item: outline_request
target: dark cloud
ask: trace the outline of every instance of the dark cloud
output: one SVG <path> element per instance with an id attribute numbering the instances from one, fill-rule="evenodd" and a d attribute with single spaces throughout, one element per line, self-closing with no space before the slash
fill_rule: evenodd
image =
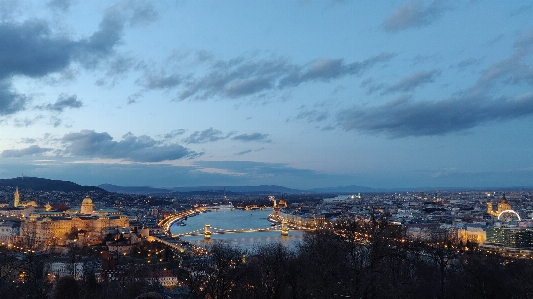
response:
<path id="1" fill-rule="evenodd" d="M 186 138 L 183 141 L 188 144 L 196 144 L 210 142 L 214 142 L 220 140 L 225 139 L 229 136 L 224 136 L 224 134 L 219 130 L 213 129 L 211 126 L 211 128 L 201 131 L 196 131 Z"/>
<path id="2" fill-rule="evenodd" d="M 4 80 L 0 80 L 0 115 L 10 115 L 25 109 L 26 105 L 30 99 L 23 95 L 17 93 L 13 91 L 9 83 Z"/>
<path id="3" fill-rule="evenodd" d="M 54 36 L 51 31 L 47 23 L 43 21 L 31 20 L 23 23 L 0 23 L 0 66 L 0 79 L 13 75 L 22 75 L 35 78 L 44 76 L 50 73 L 59 71 L 67 67 L 75 53 L 77 51 L 75 42 L 63 37 Z"/>
<path id="4" fill-rule="evenodd" d="M 0 155 L 1 157 L 8 158 L 19 158 L 25 156 L 33 156 L 41 154 L 48 152 L 52 150 L 51 148 L 42 148 L 37 145 L 32 145 L 28 147 L 23 149 L 9 150 L 4 150 Z"/>
<path id="5" fill-rule="evenodd" d="M 60 140 L 65 146 L 65 153 L 77 157 L 113 159 L 119 159 L 136 162 L 157 162 L 182 159 L 195 154 L 195 153 L 178 144 L 162 144 L 148 136 L 136 136 L 130 133 L 124 135 L 120 141 L 114 141 L 112 137 L 106 132 L 98 133 L 91 130 L 81 130 L 83 131 L 67 134 Z"/>
<path id="6" fill-rule="evenodd" d="M 434 22 L 448 10 L 450 10 L 445 1 L 436 0 L 425 6 L 421 0 L 410 0 L 406 5 L 396 8 L 391 15 L 390 15 L 383 21 L 382 26 L 385 31 L 392 32 L 396 32 L 407 29 L 426 26 Z"/>
<path id="7" fill-rule="evenodd" d="M 255 132 L 257 133 L 247 134 L 242 134 L 235 136 L 230 139 L 234 140 L 243 141 L 245 142 L 256 141 L 262 141 L 266 142 L 270 140 L 266 139 L 268 138 L 268 134 L 259 133 Z"/>
<path id="8" fill-rule="evenodd" d="M 468 98 L 468 97 L 448 99 L 434 102 L 422 101 L 412 101 L 407 97 L 402 97 L 381 106 L 354 108 L 343 110 L 337 116 L 338 123 L 345 131 L 353 130 L 369 134 L 385 134 L 392 138 L 412 136 L 420 136 L 443 135 L 454 132 L 462 131 L 489 122 L 504 121 L 533 115 L 533 92 L 513 99 Z"/>
<path id="9" fill-rule="evenodd" d="M 16 75 L 34 78 L 41 78 L 56 73 L 67 71 L 72 63 L 78 62 L 87 67 L 95 67 L 102 61 L 111 57 L 115 56 L 115 46 L 120 42 L 125 24 L 141 18 L 150 19 L 147 13 L 151 4 L 147 2 L 135 2 L 131 4 L 124 4 L 108 8 L 102 20 L 99 25 L 99 29 L 87 38 L 71 38 L 54 33 L 46 21 L 33 19 L 21 23 L 4 21 L 0 23 L 0 115 L 12 114 L 24 109 L 28 100 L 27 96 L 18 94 L 14 89 L 9 79 Z M 131 67 L 131 62 L 123 59 L 116 59 L 111 61 L 112 72 L 123 72 Z M 70 1 L 50 1 L 49 5 L 67 9 Z"/>
<path id="10" fill-rule="evenodd" d="M 397 92 L 406 92 L 411 91 L 417 87 L 423 84 L 434 82 L 436 76 L 438 76 L 441 72 L 435 69 L 428 71 L 420 71 L 412 74 L 402 79 L 398 82 L 386 89 L 382 94 Z"/>
<path id="11" fill-rule="evenodd" d="M 83 106 L 83 103 L 77 99 L 77 96 L 75 95 L 68 96 L 67 94 L 61 94 L 58 98 L 56 102 L 56 103 L 43 106 L 38 106 L 39 109 L 43 109 L 60 112 L 67 108 L 79 108 Z"/>

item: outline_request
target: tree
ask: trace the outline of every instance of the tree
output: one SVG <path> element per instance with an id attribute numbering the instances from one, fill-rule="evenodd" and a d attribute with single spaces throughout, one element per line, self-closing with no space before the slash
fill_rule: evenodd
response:
<path id="1" fill-rule="evenodd" d="M 58 281 L 53 291 L 53 299 L 79 299 L 80 289 L 78 283 L 74 277 L 70 276 L 62 276 Z"/>

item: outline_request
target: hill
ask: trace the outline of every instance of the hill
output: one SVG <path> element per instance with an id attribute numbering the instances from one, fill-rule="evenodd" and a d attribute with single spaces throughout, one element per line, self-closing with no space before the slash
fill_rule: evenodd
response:
<path id="1" fill-rule="evenodd" d="M 264 193 L 288 193 L 290 194 L 306 192 L 306 191 L 288 188 L 282 186 L 270 185 L 248 186 L 207 186 L 185 187 L 161 188 L 156 188 L 148 186 L 118 186 L 110 184 L 103 184 L 98 186 L 107 191 L 112 192 L 132 194 L 157 194 L 180 193 L 186 193 L 199 195 L 210 194 L 224 194 L 225 191 L 228 195 L 232 193 L 255 193 L 259 194 Z"/>
<path id="2" fill-rule="evenodd" d="M 97 186 L 109 192 L 121 193 L 128 194 L 138 194 L 142 195 L 153 194 L 163 194 L 173 192 L 169 189 L 160 188 L 156 188 L 148 186 L 119 186 L 111 184 L 102 184 Z"/>
<path id="3" fill-rule="evenodd" d="M 95 191 L 106 192 L 101 188 L 93 186 L 82 186 L 78 184 L 68 181 L 55 180 L 33 177 L 16 177 L 18 178 L 6 179 L 0 179 L 0 186 L 6 186 L 17 187 L 17 186 L 21 189 L 31 189 L 37 191 L 47 191 L 80 192 Z"/>

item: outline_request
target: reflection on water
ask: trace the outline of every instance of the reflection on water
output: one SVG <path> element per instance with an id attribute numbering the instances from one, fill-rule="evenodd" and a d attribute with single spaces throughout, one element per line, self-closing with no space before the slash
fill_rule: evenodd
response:
<path id="1" fill-rule="evenodd" d="M 267 218 L 270 213 L 272 213 L 272 209 L 245 211 L 247 210 L 214 210 L 210 212 L 205 212 L 193 217 L 189 217 L 185 222 L 186 226 L 180 226 L 175 223 L 170 229 L 171 234 L 179 234 L 186 233 L 198 230 L 203 230 L 205 224 L 210 224 L 213 232 L 216 229 L 236 230 L 243 229 L 259 229 L 270 228 L 270 223 Z M 280 242 L 290 247 L 294 247 L 302 240 L 303 232 L 299 231 L 290 231 L 288 236 L 281 236 L 281 231 L 270 231 L 267 232 L 233 233 L 219 234 L 212 234 L 211 240 L 205 240 L 203 235 L 180 237 L 184 240 L 198 246 L 205 247 L 216 242 L 224 242 L 232 246 L 241 246 L 249 249 L 275 242 Z"/>

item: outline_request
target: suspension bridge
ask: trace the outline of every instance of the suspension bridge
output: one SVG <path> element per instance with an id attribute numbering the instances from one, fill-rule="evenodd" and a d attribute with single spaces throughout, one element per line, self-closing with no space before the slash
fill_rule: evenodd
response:
<path id="1" fill-rule="evenodd" d="M 177 237 L 192 236 L 198 236 L 203 235 L 205 239 L 210 239 L 212 234 L 225 234 L 240 233 L 263 232 L 281 232 L 281 236 L 287 236 L 289 232 L 289 225 L 285 222 L 281 222 L 283 223 L 265 228 L 252 229 L 254 228 L 246 229 L 226 229 L 214 227 L 211 227 L 211 225 L 207 224 L 202 228 L 185 233 L 175 234 L 172 235 L 173 238 Z"/>

